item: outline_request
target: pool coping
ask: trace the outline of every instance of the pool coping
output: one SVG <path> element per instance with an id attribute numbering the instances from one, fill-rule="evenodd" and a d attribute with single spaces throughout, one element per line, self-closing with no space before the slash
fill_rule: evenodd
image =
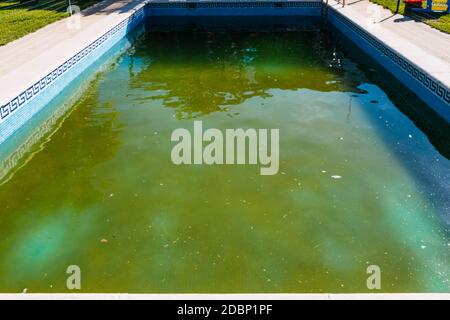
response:
<path id="1" fill-rule="evenodd" d="M 73 17 L 61 20 L 0 48 L 0 81 L 2 88 L 0 95 L 0 144 L 11 136 L 77 76 L 82 70 L 73 71 L 75 66 L 90 56 L 104 52 L 145 18 L 145 8 L 147 4 L 160 4 L 164 6 L 219 8 L 225 1 L 210 0 L 200 1 L 123 0 L 119 1 L 105 0 L 85 10 L 75 18 L 81 23 L 81 29 L 69 28 L 75 22 Z M 416 43 L 404 33 L 398 33 L 385 20 L 383 11 L 377 28 L 367 28 L 367 5 L 380 7 L 365 0 L 360 0 L 348 3 L 345 8 L 331 0 L 327 12 L 327 17 L 333 25 L 345 33 L 365 51 L 388 69 L 395 76 L 440 115 L 450 123 L 450 58 L 444 59 L 434 52 L 426 49 L 428 45 Z M 412 26 L 421 32 L 421 37 L 434 42 L 450 55 L 450 35 L 441 33 L 424 24 Z M 269 6 L 275 3 L 287 5 L 315 3 L 322 3 L 322 0 L 296 0 L 266 1 L 235 0 L 226 2 L 228 6 L 248 7 L 257 6 Z M 72 76 L 63 76 L 72 71 Z M 35 99 L 46 95 L 46 99 Z M 90 62 L 85 62 L 84 70 Z"/>

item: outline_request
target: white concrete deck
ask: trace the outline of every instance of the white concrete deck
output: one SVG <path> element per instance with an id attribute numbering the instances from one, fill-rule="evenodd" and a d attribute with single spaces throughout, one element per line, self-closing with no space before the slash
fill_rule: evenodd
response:
<path id="1" fill-rule="evenodd" d="M 80 12 L 79 16 L 80 28 L 69 28 L 67 24 L 69 20 L 68 18 L 58 21 L 24 37 L 0 47 L 0 81 L 1 85 L 0 98 L 0 106 L 5 104 L 52 71 L 78 52 L 100 37 L 106 32 L 131 15 L 134 11 L 142 6 L 144 1 L 140 0 L 107 0 Z"/>
<path id="2" fill-rule="evenodd" d="M 445 85 L 450 89 L 450 35 L 439 31 L 423 23 L 415 21 L 400 14 L 394 15 L 391 11 L 374 4 L 367 0 L 347 0 L 345 7 L 333 0 L 329 0 L 329 5 L 379 39 Z"/>

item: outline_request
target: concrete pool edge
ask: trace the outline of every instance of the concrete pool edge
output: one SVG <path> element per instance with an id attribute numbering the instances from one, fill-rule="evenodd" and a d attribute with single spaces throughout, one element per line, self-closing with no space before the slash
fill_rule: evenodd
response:
<path id="1" fill-rule="evenodd" d="M 88 27 L 81 32 L 74 31 L 75 39 L 68 48 L 60 49 L 55 43 L 50 51 L 56 59 L 52 60 L 47 52 L 41 52 L 43 47 L 30 47 L 32 57 L 37 57 L 31 62 L 44 66 L 36 70 L 33 65 L 23 64 L 14 68 L 14 55 L 9 52 L 9 58 L 12 65 L 0 67 L 10 71 L 0 77 L 5 89 L 0 95 L 0 144 L 10 137 L 53 99 L 74 79 L 144 19 L 150 9 L 149 4 L 160 10 L 159 14 L 167 14 L 167 10 L 181 10 L 192 12 L 200 12 L 205 15 L 223 10 L 222 6 L 229 8 L 235 8 L 236 14 L 251 7 L 261 14 L 268 14 L 282 8 L 294 9 L 296 16 L 303 11 L 305 15 L 317 15 L 321 13 L 322 2 L 317 0 L 307 1 L 233 1 L 229 2 L 219 1 L 196 1 L 182 2 L 178 1 L 124 0 L 110 10 L 109 5 L 114 6 L 113 2 L 105 1 L 105 10 L 102 15 L 102 7 L 96 6 L 90 8 L 83 18 L 88 22 Z M 444 61 L 444 71 L 441 66 L 438 73 L 430 69 L 432 65 L 420 68 L 416 65 L 421 64 L 397 51 L 372 30 L 365 30 L 361 24 L 365 17 L 359 18 L 350 9 L 342 10 L 334 4 L 329 4 L 327 16 L 331 24 L 348 37 L 365 52 L 381 64 L 402 83 L 411 90 L 438 114 L 450 123 L 450 61 Z M 53 26 L 65 24 L 64 20 L 10 44 L 0 49 L 0 57 L 3 61 L 10 48 L 14 49 L 27 41 L 44 42 L 54 31 L 50 30 Z M 55 60 L 64 62 L 55 66 Z M 112 20 L 101 24 L 100 21 Z M 89 34 L 91 30 L 95 31 L 93 35 Z M 58 56 L 58 50 L 63 52 Z M 441 75 L 441 80 L 435 78 Z"/>

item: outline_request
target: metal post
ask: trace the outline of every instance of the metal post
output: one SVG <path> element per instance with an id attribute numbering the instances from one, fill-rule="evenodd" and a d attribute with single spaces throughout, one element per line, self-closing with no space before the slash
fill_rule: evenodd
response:
<path id="1" fill-rule="evenodd" d="M 395 14 L 398 14 L 399 10 L 400 2 L 402 0 L 397 0 L 397 5 L 396 9 Z"/>

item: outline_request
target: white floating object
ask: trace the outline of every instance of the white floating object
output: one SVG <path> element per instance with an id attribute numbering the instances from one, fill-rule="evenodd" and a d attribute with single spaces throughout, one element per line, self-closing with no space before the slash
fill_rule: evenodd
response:
<path id="1" fill-rule="evenodd" d="M 339 175 L 332 175 L 331 178 L 334 179 L 340 179 L 343 178 Z"/>

